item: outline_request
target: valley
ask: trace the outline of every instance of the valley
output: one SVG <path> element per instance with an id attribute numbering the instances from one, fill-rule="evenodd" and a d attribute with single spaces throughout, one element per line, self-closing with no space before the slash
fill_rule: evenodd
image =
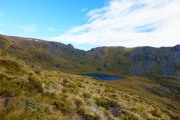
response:
<path id="1" fill-rule="evenodd" d="M 180 44 L 173 47 L 163 47 L 159 48 L 147 47 L 128 48 L 122 47 L 106 47 L 94 48 L 88 51 L 76 49 L 71 45 L 65 45 L 61 43 L 28 38 L 0 35 L 0 118 L 3 120 L 9 120 L 13 119 L 20 120 L 99 120 L 154 120 L 180 120 L 180 80 L 179 76 L 180 70 Z M 120 76 L 124 79 L 112 81 L 101 80 L 97 78 L 80 75 L 81 74 L 87 74 L 90 73 L 97 75 L 101 74 L 115 76 Z"/>

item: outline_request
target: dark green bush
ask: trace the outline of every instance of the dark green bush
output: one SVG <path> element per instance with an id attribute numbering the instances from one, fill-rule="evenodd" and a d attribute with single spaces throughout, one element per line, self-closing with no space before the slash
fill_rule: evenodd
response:
<path id="1" fill-rule="evenodd" d="M 83 103 L 80 99 L 76 99 L 75 102 L 76 107 L 79 108 Z"/>
<path id="2" fill-rule="evenodd" d="M 84 119 L 85 120 L 98 120 L 99 118 L 100 117 L 96 114 L 92 115 L 94 114 L 90 114 L 85 111 L 85 109 L 81 108 L 79 110 L 78 108 L 78 112 L 77 110 L 78 114 L 80 114 Z"/>
<path id="3" fill-rule="evenodd" d="M 64 114 L 68 114 L 72 112 L 72 109 L 70 104 L 68 103 L 70 102 L 66 102 L 59 100 L 54 100 L 53 105 L 53 107 L 54 105 L 56 109 L 59 110 Z"/>
<path id="4" fill-rule="evenodd" d="M 59 110 L 63 110 L 64 106 L 65 108 L 65 103 L 61 101 L 54 101 L 53 104 L 55 107 L 55 108 Z"/>
<path id="5" fill-rule="evenodd" d="M 5 74 L 1 73 L 0 74 L 0 80 L 7 79 L 8 78 Z"/>
<path id="6" fill-rule="evenodd" d="M 31 74 L 28 78 L 29 82 L 29 86 L 34 86 L 32 87 L 38 91 L 36 92 L 40 92 L 43 93 L 42 83 L 41 82 L 36 79 L 38 78 L 36 78 L 32 75 Z"/>
<path id="7" fill-rule="evenodd" d="M 100 116 L 96 115 L 85 114 L 84 117 L 85 120 L 98 120 L 100 118 L 98 117 Z"/>
<path id="8" fill-rule="evenodd" d="M 82 97 L 89 98 L 91 97 L 91 94 L 87 93 L 83 93 L 82 95 L 84 96 Z"/>
<path id="9" fill-rule="evenodd" d="M 115 107 L 120 107 L 120 106 L 116 101 L 110 100 L 100 99 L 96 99 L 96 103 L 97 105 L 105 108 L 106 109 L 110 108 L 110 107 L 114 108 Z"/>
<path id="10" fill-rule="evenodd" d="M 21 88 L 16 84 L 6 80 L 0 80 L 0 96 L 5 97 L 13 97 L 17 96 L 21 94 Z"/>

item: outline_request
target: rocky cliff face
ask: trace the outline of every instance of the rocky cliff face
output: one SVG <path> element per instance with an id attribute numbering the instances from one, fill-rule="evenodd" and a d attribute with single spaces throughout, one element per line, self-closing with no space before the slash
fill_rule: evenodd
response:
<path id="1" fill-rule="evenodd" d="M 64 71 L 75 72 L 79 73 L 80 72 L 89 72 L 112 73 L 118 74 L 139 75 L 150 75 L 154 74 L 159 75 L 167 75 L 180 76 L 180 44 L 173 47 L 163 47 L 159 48 L 147 47 L 127 48 L 121 47 L 104 47 L 94 48 L 89 51 L 85 51 L 76 49 L 71 45 L 65 45 L 61 43 L 44 41 L 35 39 L 28 38 L 14 37 L 0 35 L 0 50 L 10 54 L 33 64 L 37 64 L 42 66 L 48 69 L 58 69 Z"/>
<path id="2" fill-rule="evenodd" d="M 111 71 L 118 72 L 122 74 L 139 75 L 149 75 L 153 74 L 160 75 L 174 75 L 179 76 L 180 68 L 180 45 L 177 45 L 173 47 L 163 47 L 159 48 L 147 47 L 141 47 L 133 48 L 129 49 L 121 47 L 117 47 L 111 48 L 113 47 L 100 48 L 94 49 L 90 51 L 90 55 L 91 55 L 93 59 L 96 59 L 97 57 L 102 58 L 98 60 L 102 62 L 101 66 L 103 70 L 104 69 Z M 106 68 L 104 66 L 105 64 Z"/>
<path id="3" fill-rule="evenodd" d="M 163 48 L 165 47 L 159 48 L 145 47 L 141 48 L 137 48 L 130 53 L 129 60 L 130 60 L 129 63 L 133 63 L 130 66 L 132 74 L 138 75 L 147 74 L 151 74 L 168 75 L 176 74 L 179 72 L 180 68 L 179 62 L 180 60 L 180 51 L 178 50 L 176 51 L 173 49 L 179 46 L 174 46 L 176 47 L 168 48 Z"/>

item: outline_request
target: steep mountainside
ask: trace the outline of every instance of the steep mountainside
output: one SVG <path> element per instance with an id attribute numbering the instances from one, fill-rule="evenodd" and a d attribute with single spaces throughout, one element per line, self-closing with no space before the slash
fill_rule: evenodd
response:
<path id="1" fill-rule="evenodd" d="M 3 120 L 148 120 L 180 120 L 180 106 L 179 102 L 180 98 L 179 79 L 171 77 L 169 78 L 158 78 L 158 81 L 141 77 L 128 77 L 121 81 L 107 82 L 92 78 L 78 75 L 68 74 L 57 71 L 44 70 L 36 66 L 31 66 L 23 61 L 9 55 L 0 52 L 0 119 Z"/>
<path id="2" fill-rule="evenodd" d="M 85 60 L 85 61 L 92 57 L 93 59 L 92 66 L 97 66 L 99 71 L 109 71 L 122 74 L 137 75 L 153 75 L 151 74 L 160 75 L 177 75 L 178 77 L 180 70 L 180 45 L 176 45 L 178 46 L 170 47 L 163 47 L 159 48 L 147 47 L 127 48 L 121 47 L 106 47 L 96 48 L 89 51 L 88 52 L 89 58 Z"/>
<path id="3" fill-rule="evenodd" d="M 32 65 L 39 65 L 47 69 L 59 69 L 65 71 L 65 72 L 76 71 L 78 70 L 78 67 L 74 62 L 78 60 L 78 56 L 83 56 L 84 53 L 85 52 L 80 50 L 74 49 L 72 45 L 66 45 L 59 43 L 53 42 L 49 42 L 35 39 L 27 38 L 16 37 L 4 36 L 0 36 L 0 50 L 5 53 L 7 53 L 10 55 L 15 56 L 27 62 Z"/>
<path id="4" fill-rule="evenodd" d="M 56 70 L 58 69 L 65 72 L 74 73 L 105 73 L 112 74 L 135 75 L 162 75 L 179 76 L 180 70 L 180 45 L 172 47 L 163 47 L 159 48 L 147 47 L 127 48 L 121 47 L 101 47 L 92 49 L 89 51 L 85 51 L 76 49 L 71 45 L 65 45 L 61 43 L 44 41 L 35 39 L 28 38 L 14 37 L 0 35 L 0 50 L 10 54 L 10 55 L 15 56 L 27 62 L 32 65 L 39 65 L 46 69 L 52 69 Z"/>

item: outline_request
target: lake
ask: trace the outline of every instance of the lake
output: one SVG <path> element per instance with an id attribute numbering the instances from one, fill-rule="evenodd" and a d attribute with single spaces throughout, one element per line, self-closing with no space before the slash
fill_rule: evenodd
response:
<path id="1" fill-rule="evenodd" d="M 115 80 L 120 80 L 125 79 L 119 76 L 114 76 L 102 74 L 95 74 L 91 73 L 93 74 L 81 74 L 84 76 L 88 76 L 97 78 L 103 80 L 110 80 L 108 81 Z"/>

